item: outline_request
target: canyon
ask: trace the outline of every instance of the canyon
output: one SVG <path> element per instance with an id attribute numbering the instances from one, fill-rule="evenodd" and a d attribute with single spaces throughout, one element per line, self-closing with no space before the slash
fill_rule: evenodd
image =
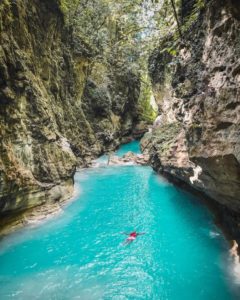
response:
<path id="1" fill-rule="evenodd" d="M 182 39 L 176 45 L 177 52 L 172 55 L 169 51 L 174 41 L 172 36 L 168 36 L 163 39 L 158 49 L 153 52 L 149 60 L 149 71 L 151 76 L 154 92 L 159 108 L 159 116 L 154 125 L 152 132 L 146 134 L 142 141 L 142 149 L 150 155 L 151 164 L 155 170 L 180 184 L 185 183 L 195 190 L 202 192 L 219 204 L 219 213 L 221 221 L 226 224 L 234 238 L 240 241 L 240 137 L 240 39 L 240 6 L 238 1 L 209 1 L 197 16 L 196 20 L 184 33 Z M 182 19 L 187 18 L 193 8 L 191 2 L 184 1 Z"/>
<path id="2" fill-rule="evenodd" d="M 93 159 L 104 153 L 112 153 L 120 144 L 135 138 L 141 138 L 151 123 L 141 118 L 140 111 L 145 111 L 140 106 L 141 91 L 143 84 L 139 75 L 129 67 L 132 57 L 120 66 L 116 64 L 107 65 L 99 57 L 98 51 L 82 36 L 66 24 L 66 13 L 60 0 L 11 1 L 5 0 L 0 3 L 0 196 L 0 218 L 4 219 L 42 205 L 58 203 L 70 198 L 74 190 L 74 175 L 77 168 L 90 166 Z M 240 103 L 239 95 L 240 81 L 240 6 L 237 0 L 205 1 L 189 1 L 183 0 L 178 11 L 181 28 L 178 39 L 174 34 L 166 34 L 162 36 L 159 44 L 151 53 L 148 63 L 148 70 L 159 115 L 152 128 L 144 136 L 141 142 L 143 151 L 154 169 L 176 183 L 187 186 L 202 193 L 218 204 L 221 221 L 227 224 L 233 238 L 240 241 Z"/>

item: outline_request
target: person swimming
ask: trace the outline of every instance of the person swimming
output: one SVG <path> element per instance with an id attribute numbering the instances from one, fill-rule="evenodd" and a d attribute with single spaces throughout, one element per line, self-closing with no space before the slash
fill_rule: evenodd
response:
<path id="1" fill-rule="evenodd" d="M 137 237 L 137 236 L 146 234 L 144 232 L 140 233 L 138 233 L 135 231 L 134 231 L 130 233 L 123 232 L 122 234 L 128 235 L 128 237 L 123 243 L 123 245 L 127 245 L 133 242 Z"/>

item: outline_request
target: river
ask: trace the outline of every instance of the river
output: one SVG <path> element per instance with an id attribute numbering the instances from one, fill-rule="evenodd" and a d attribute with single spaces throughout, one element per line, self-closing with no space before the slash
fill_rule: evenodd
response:
<path id="1" fill-rule="evenodd" d="M 212 300 L 239 299 L 239 283 L 233 273 L 233 263 L 229 255 L 229 246 L 220 230 L 215 226 L 212 215 L 208 210 L 197 198 L 167 182 L 164 178 L 158 175 L 148 166 L 103 166 L 102 167 L 82 170 L 76 173 L 75 186 L 79 192 L 75 200 L 65 207 L 62 214 L 38 226 L 24 228 L 2 240 L 0 244 L 0 299 L 22 299 L 49 299 L 62 300 L 69 299 L 96 300 L 100 299 L 109 300 L 137 299 L 156 300 Z M 130 232 L 134 230 L 145 233 L 128 246 L 122 243 L 126 237 L 120 232 Z M 135 142 L 121 148 L 117 154 L 122 155 L 129 150 L 139 152 L 139 145 Z"/>

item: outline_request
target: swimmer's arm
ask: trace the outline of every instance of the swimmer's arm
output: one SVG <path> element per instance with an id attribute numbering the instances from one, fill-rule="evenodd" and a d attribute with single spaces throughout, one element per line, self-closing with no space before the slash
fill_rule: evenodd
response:
<path id="1" fill-rule="evenodd" d="M 138 235 L 143 235 L 147 233 L 143 232 L 141 233 L 136 234 Z"/>
<path id="2" fill-rule="evenodd" d="M 121 232 L 120 234 L 129 235 L 131 234 L 125 232 Z"/>

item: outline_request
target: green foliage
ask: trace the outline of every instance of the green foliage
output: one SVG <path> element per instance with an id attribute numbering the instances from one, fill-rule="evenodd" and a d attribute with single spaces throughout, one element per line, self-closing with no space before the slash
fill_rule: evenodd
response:
<path id="1" fill-rule="evenodd" d="M 60 0 L 60 8 L 64 16 L 66 24 L 69 24 L 71 22 L 71 18 L 74 14 L 81 0 Z"/>
<path id="2" fill-rule="evenodd" d="M 165 49 L 169 54 L 173 56 L 177 56 L 178 53 L 176 48 L 175 50 L 172 46 L 171 48 L 167 48 Z"/>
<path id="3" fill-rule="evenodd" d="M 9 22 L 13 22 L 14 20 L 14 18 L 12 14 L 11 8 L 12 2 L 11 4 L 10 0 L 2 0 L 2 2 L 0 2 L 0 31 L 2 26 L 1 24 L 2 24 L 1 20 L 4 15 Z"/>
<path id="4" fill-rule="evenodd" d="M 136 75 L 141 77 L 145 83 L 142 82 L 139 104 L 140 119 L 151 122 L 155 119 L 156 115 L 150 103 L 151 95 L 151 84 L 146 78 L 148 66 L 148 58 L 153 49 L 157 47 L 166 36 L 172 36 L 172 44 L 168 45 L 166 51 L 173 56 L 178 56 L 178 41 L 181 36 L 197 19 L 199 12 L 204 6 L 205 0 L 197 0 L 192 13 L 184 24 L 180 25 L 177 15 L 180 11 L 181 5 L 181 0 L 75 0 L 60 0 L 61 9 L 64 15 L 66 26 L 68 26 L 73 34 L 73 41 L 76 36 L 97 53 L 92 60 L 92 75 L 101 65 L 101 69 L 111 77 L 112 73 L 123 72 L 127 70 Z M 96 74 L 99 79 L 101 76 Z"/>
<path id="5" fill-rule="evenodd" d="M 191 13 L 188 18 L 184 23 L 182 26 L 182 28 L 183 32 L 187 31 L 196 21 L 198 18 L 200 12 L 205 6 L 205 1 L 203 0 L 198 0 L 195 4 Z"/>
<path id="6" fill-rule="evenodd" d="M 150 82 L 147 76 L 146 76 L 142 78 L 141 82 L 141 86 L 139 102 L 138 111 L 140 120 L 145 121 L 151 124 L 155 120 L 157 116 L 157 112 L 153 107 L 151 104 L 151 99 L 153 96 L 153 95 Z"/>
<path id="7" fill-rule="evenodd" d="M 1 4 L 0 2 L 1 7 L 4 6 L 11 6 L 11 4 L 9 0 L 2 0 Z"/>

